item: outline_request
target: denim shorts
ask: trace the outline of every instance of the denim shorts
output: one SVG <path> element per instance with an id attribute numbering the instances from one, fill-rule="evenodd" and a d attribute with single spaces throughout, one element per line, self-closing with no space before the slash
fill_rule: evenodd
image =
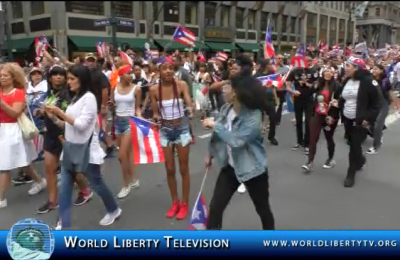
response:
<path id="1" fill-rule="evenodd" d="M 189 122 L 188 118 L 183 118 L 181 122 L 177 124 L 168 124 L 168 123 L 164 121 L 164 123 L 161 127 L 160 132 L 160 138 L 161 146 L 164 147 L 168 147 L 174 145 L 181 145 L 184 147 L 191 143 L 192 139 L 190 132 L 189 126 Z"/>
<path id="2" fill-rule="evenodd" d="M 130 121 L 129 117 L 120 117 L 116 116 L 114 122 L 115 134 L 118 135 L 116 136 L 125 134 L 130 133 Z"/>

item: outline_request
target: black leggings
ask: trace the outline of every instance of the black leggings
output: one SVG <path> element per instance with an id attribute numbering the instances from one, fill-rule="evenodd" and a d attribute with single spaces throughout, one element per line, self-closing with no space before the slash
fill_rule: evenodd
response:
<path id="1" fill-rule="evenodd" d="M 236 177 L 234 169 L 229 165 L 221 169 L 214 190 L 213 196 L 210 205 L 209 219 L 207 229 L 214 230 L 218 230 L 222 229 L 223 213 L 240 184 Z M 244 183 L 259 215 L 261 219 L 263 230 L 275 230 L 274 218 L 270 207 L 269 198 L 269 180 L 268 169 L 264 173 Z"/>
<path id="2" fill-rule="evenodd" d="M 364 165 L 366 163 L 366 159 L 363 153 L 362 149 L 362 145 L 366 138 L 367 137 L 368 129 L 356 123 L 355 120 L 349 119 L 343 116 L 345 130 L 348 135 L 348 141 L 350 148 L 348 157 L 349 159 L 349 165 L 347 173 L 348 176 L 353 177 L 355 176 L 356 172 L 360 170 Z"/>

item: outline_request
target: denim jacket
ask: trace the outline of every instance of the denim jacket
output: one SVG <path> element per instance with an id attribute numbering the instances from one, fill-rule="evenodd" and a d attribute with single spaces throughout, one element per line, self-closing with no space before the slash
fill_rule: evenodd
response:
<path id="1" fill-rule="evenodd" d="M 232 123 L 232 131 L 227 130 L 225 126 L 230 109 L 233 109 L 231 104 L 225 104 L 221 109 L 218 117 L 215 122 L 214 131 L 209 144 L 209 153 L 215 160 L 220 167 L 225 167 L 228 163 L 228 152 L 227 145 L 231 148 L 234 165 L 233 167 L 238 181 L 242 183 L 247 181 L 262 174 L 266 171 L 267 165 L 266 152 L 263 144 L 261 132 L 262 130 L 262 112 L 259 110 L 250 110 L 244 107 L 241 108 L 238 115 L 234 119 Z"/>

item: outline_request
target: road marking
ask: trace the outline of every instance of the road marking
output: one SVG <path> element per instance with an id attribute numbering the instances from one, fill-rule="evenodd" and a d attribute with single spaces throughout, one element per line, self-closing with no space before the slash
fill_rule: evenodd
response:
<path id="1" fill-rule="evenodd" d="M 211 137 L 212 133 L 210 133 L 203 135 L 197 137 L 201 139 L 202 139 L 206 138 Z"/>

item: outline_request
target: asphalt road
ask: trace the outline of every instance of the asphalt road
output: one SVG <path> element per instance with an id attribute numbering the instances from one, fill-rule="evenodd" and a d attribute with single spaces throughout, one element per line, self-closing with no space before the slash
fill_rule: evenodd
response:
<path id="1" fill-rule="evenodd" d="M 337 150 L 335 158 L 337 162 L 336 168 L 328 170 L 321 168 L 327 155 L 323 137 L 318 146 L 314 172 L 308 176 L 302 173 L 301 166 L 307 159 L 300 151 L 292 151 L 291 147 L 295 142 L 295 131 L 291 122 L 292 114 L 283 116 L 283 121 L 277 135 L 280 145 L 276 147 L 266 144 L 267 156 L 270 167 L 270 185 L 271 195 L 270 199 L 275 217 L 277 229 L 303 230 L 312 229 L 400 229 L 398 218 L 400 214 L 400 208 L 397 204 L 400 197 L 400 137 L 400 120 L 395 121 L 393 116 L 390 120 L 391 124 L 385 134 L 383 147 L 377 155 L 367 155 L 367 166 L 358 176 L 356 186 L 350 189 L 344 188 L 342 183 L 346 173 L 348 150 L 343 138 L 343 129 L 339 128 L 335 136 Z M 137 169 L 141 184 L 140 189 L 134 190 L 126 199 L 119 201 L 123 210 L 122 218 L 106 229 L 174 230 L 187 230 L 188 220 L 165 219 L 165 214 L 171 203 L 163 164 L 139 165 Z M 57 215 L 56 211 L 36 216 L 35 211 L 47 198 L 46 191 L 30 198 L 27 193 L 29 185 L 11 187 L 7 195 L 9 207 L 0 210 L 0 229 L 8 229 L 20 219 L 31 217 L 37 218 L 54 225 Z M 235 194 L 224 215 L 224 229 L 256 230 L 261 228 L 260 220 L 247 193 Z M 204 171 L 203 161 L 210 132 L 202 129 L 199 121 L 193 128 L 198 141 L 191 148 L 190 162 L 191 182 L 191 204 L 195 200 Z M 95 195 L 91 202 L 83 206 L 73 208 L 73 225 L 79 229 L 105 229 L 97 224 L 105 213 L 101 200 Z M 122 184 L 119 164 L 116 159 L 108 159 L 105 164 L 105 179 L 114 194 L 118 193 Z M 204 190 L 204 197 L 209 203 L 218 171 L 215 167 L 208 176 Z M 368 149 L 372 142 L 369 138 L 364 147 Z M 39 172 L 43 169 L 38 165 Z"/>

